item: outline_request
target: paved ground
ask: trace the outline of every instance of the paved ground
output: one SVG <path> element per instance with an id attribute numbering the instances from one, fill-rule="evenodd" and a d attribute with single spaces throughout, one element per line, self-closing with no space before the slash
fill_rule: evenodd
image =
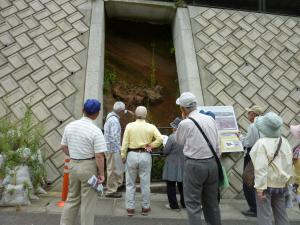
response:
<path id="1" fill-rule="evenodd" d="M 140 215 L 140 194 L 137 193 L 136 215 L 132 218 L 127 217 L 124 205 L 124 199 L 111 199 L 99 197 L 97 204 L 96 216 L 96 225 L 128 225 L 142 225 L 185 225 L 187 220 L 186 210 L 175 212 L 164 208 L 167 201 L 166 195 L 162 194 L 152 194 L 151 199 L 151 205 L 152 211 L 147 217 Z M 19 208 L 13 207 L 0 207 L 0 225 L 55 225 L 59 224 L 59 220 L 62 208 L 56 206 L 59 201 L 59 195 L 55 193 L 50 193 L 44 196 L 39 200 L 34 202 L 29 206 Z M 245 201 L 241 200 L 230 200 L 222 199 L 220 206 L 223 225 L 236 225 L 243 224 L 248 225 L 256 224 L 256 218 L 248 218 L 241 215 L 240 211 L 247 208 Z M 294 209 L 288 209 L 289 217 L 292 222 L 291 224 L 300 224 L 300 211 L 295 205 Z"/>

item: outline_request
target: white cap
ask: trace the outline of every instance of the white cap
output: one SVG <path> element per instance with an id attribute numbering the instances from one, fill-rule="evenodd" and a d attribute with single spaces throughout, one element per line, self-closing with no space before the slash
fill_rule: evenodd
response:
<path id="1" fill-rule="evenodd" d="M 146 107 L 142 106 L 138 106 L 135 111 L 135 115 L 138 117 L 144 118 L 145 119 L 147 115 L 147 111 Z"/>
<path id="2" fill-rule="evenodd" d="M 113 108 L 114 111 L 124 111 L 125 109 L 125 104 L 123 102 L 119 101 L 118 101 L 114 103 Z"/>
<path id="3" fill-rule="evenodd" d="M 177 98 L 176 103 L 176 104 L 181 106 L 187 108 L 194 106 L 198 105 L 197 104 L 197 100 L 195 95 L 190 92 L 183 92 L 179 98 Z"/>

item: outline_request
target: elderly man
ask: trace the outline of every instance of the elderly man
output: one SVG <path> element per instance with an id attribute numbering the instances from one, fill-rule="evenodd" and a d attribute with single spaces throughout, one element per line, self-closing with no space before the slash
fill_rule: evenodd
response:
<path id="1" fill-rule="evenodd" d="M 80 119 L 72 122 L 66 126 L 61 143 L 61 148 L 65 154 L 71 157 L 69 167 L 70 171 L 69 180 L 69 191 L 67 200 L 65 204 L 61 218 L 60 225 L 74 225 L 77 217 L 78 211 L 81 205 L 81 213 L 80 217 L 81 221 L 81 225 L 94 225 L 94 217 L 96 206 L 97 196 L 97 192 L 88 185 L 88 180 L 95 174 L 98 178 L 98 182 L 102 183 L 105 180 L 104 175 L 104 152 L 107 150 L 105 140 L 101 130 L 92 122 L 98 117 L 101 106 L 100 102 L 95 99 L 88 99 L 84 104 L 83 112 L 84 116 Z"/>
<path id="2" fill-rule="evenodd" d="M 123 165 L 120 154 L 121 146 L 121 132 L 120 117 L 124 114 L 128 112 L 125 109 L 125 104 L 120 101 L 116 101 L 113 106 L 113 111 L 108 114 L 106 118 L 106 121 L 104 125 L 104 134 L 107 146 L 108 152 L 105 153 L 106 161 L 107 174 L 106 197 L 117 198 L 121 198 L 122 194 L 117 192 L 118 187 L 122 185 L 123 181 L 123 174 L 124 170 L 120 172 L 120 170 Z"/>
<path id="3" fill-rule="evenodd" d="M 258 130 L 254 124 L 256 117 L 261 115 L 263 112 L 262 108 L 259 106 L 255 105 L 250 108 L 246 108 L 248 119 L 250 122 L 250 124 L 248 128 L 247 133 L 245 136 L 240 135 L 240 139 L 243 145 L 245 153 L 244 160 L 244 169 L 251 160 L 250 155 L 250 153 L 251 149 L 259 138 L 263 136 L 264 135 L 260 134 Z M 241 212 L 243 215 L 251 217 L 256 217 L 257 213 L 256 206 L 255 193 L 255 189 L 252 187 L 247 186 L 244 182 L 243 184 L 243 189 L 245 197 L 249 207 L 249 209 Z"/>
<path id="4" fill-rule="evenodd" d="M 183 182 L 184 190 L 185 203 L 188 215 L 189 225 L 202 225 L 201 216 L 202 210 L 201 206 L 202 204 L 205 219 L 208 224 L 213 225 L 221 225 L 220 212 L 218 202 L 218 166 L 211 150 L 207 142 L 194 122 L 190 118 L 194 119 L 202 129 L 206 135 L 217 155 L 220 155 L 218 140 L 218 133 L 216 124 L 214 119 L 210 116 L 202 114 L 197 111 L 197 101 L 195 95 L 189 92 L 185 92 L 176 100 L 176 104 L 179 105 L 184 119 L 179 125 L 175 138 L 176 142 L 184 146 L 183 151 L 185 156 L 184 171 L 184 178 Z"/>
<path id="5" fill-rule="evenodd" d="M 161 145 L 163 140 L 161 135 L 157 128 L 153 125 L 145 121 L 147 114 L 147 109 L 143 106 L 138 106 L 135 111 L 136 121 L 128 124 L 125 129 L 122 145 L 121 151 L 121 155 L 124 163 L 126 161 L 126 197 L 125 202 L 128 216 L 134 216 L 135 202 L 136 178 L 138 173 L 140 181 L 142 197 L 142 215 L 147 215 L 150 210 L 150 187 L 151 169 L 152 163 L 151 152 L 153 148 L 157 148 Z"/>

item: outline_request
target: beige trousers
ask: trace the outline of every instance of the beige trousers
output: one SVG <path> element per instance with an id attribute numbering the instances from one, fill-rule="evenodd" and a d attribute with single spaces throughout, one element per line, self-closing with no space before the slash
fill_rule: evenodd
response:
<path id="1" fill-rule="evenodd" d="M 123 172 L 121 175 L 115 173 L 115 165 L 114 154 L 120 154 L 120 152 L 113 153 L 109 152 L 105 152 L 106 162 L 106 168 L 107 172 L 106 185 L 107 191 L 106 189 L 106 194 L 110 194 L 116 192 L 117 192 L 118 187 L 122 185 L 124 176 Z"/>
<path id="2" fill-rule="evenodd" d="M 96 206 L 97 196 L 97 192 L 93 189 L 90 186 L 87 182 L 89 178 L 93 175 L 97 175 L 97 169 L 95 160 L 71 160 L 69 164 L 69 188 L 68 197 L 65 203 L 63 211 L 61 218 L 60 225 L 75 225 L 75 221 L 78 214 L 79 208 L 81 208 L 80 218 L 81 222 L 80 225 L 94 225 L 94 219 Z"/>

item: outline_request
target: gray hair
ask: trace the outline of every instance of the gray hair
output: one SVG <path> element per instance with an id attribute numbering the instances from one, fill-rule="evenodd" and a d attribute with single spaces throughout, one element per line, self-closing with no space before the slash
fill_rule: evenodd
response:
<path id="1" fill-rule="evenodd" d="M 124 111 L 125 109 L 125 105 L 122 101 L 118 101 L 114 103 L 113 107 L 113 111 L 116 112 Z"/>

